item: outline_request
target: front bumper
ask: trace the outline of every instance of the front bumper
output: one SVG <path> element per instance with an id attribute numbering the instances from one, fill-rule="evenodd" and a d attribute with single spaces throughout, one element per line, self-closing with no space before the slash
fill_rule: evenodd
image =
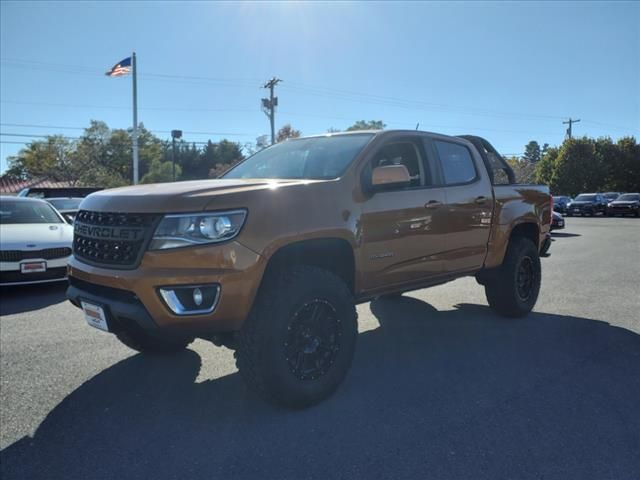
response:
<path id="1" fill-rule="evenodd" d="M 44 283 L 63 281 L 67 279 L 67 262 L 72 257 L 63 257 L 54 259 L 29 258 L 18 262 L 0 262 L 0 286 L 22 285 Z M 21 263 L 32 263 L 34 262 L 46 262 L 47 270 L 43 272 L 21 273 Z"/>
<path id="2" fill-rule="evenodd" d="M 68 270 L 70 281 L 68 297 L 77 307 L 81 298 L 106 307 L 119 324 L 134 321 L 143 328 L 178 329 L 195 333 L 209 333 L 235 331 L 239 329 L 248 314 L 264 272 L 266 263 L 261 256 L 239 243 L 234 241 L 225 244 L 192 247 L 162 251 L 146 252 L 139 267 L 133 270 L 119 270 L 85 264 L 72 256 Z M 220 284 L 220 297 L 213 313 L 183 316 L 172 313 L 158 293 L 158 287 L 205 284 Z"/>
<path id="3" fill-rule="evenodd" d="M 635 215 L 640 211 L 639 207 L 635 206 L 628 206 L 609 206 L 607 209 L 607 213 L 611 215 Z"/>

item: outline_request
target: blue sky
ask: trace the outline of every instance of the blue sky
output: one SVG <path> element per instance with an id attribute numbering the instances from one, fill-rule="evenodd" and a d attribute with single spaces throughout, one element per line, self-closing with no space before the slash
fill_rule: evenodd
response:
<path id="1" fill-rule="evenodd" d="M 574 135 L 609 136 L 640 135 L 640 2 L 404 3 L 322 2 L 225 3 L 189 2 L 1 2 L 0 142 L 26 142 L 31 137 L 7 134 L 80 136 L 82 128 L 92 119 L 105 120 L 110 127 L 125 128 L 131 125 L 131 78 L 107 78 L 103 72 L 136 50 L 139 70 L 139 120 L 164 139 L 170 129 L 183 129 L 185 141 L 227 138 L 246 143 L 269 131 L 268 120 L 259 107 L 263 82 L 274 75 L 284 80 L 277 90 L 280 104 L 275 126 L 290 123 L 305 134 L 321 133 L 331 127 L 344 128 L 359 119 L 382 119 L 392 128 L 415 128 L 452 134 L 471 133 L 487 137 L 502 153 L 521 153 L 529 139 L 556 145 L 562 142 L 566 127 L 560 122 L 569 116 L 583 120 L 574 126 Z M 18 143 L 1 143 L 1 169 L 6 168 L 6 157 L 22 148 Z M 14 125 L 45 125 L 41 128 Z"/>

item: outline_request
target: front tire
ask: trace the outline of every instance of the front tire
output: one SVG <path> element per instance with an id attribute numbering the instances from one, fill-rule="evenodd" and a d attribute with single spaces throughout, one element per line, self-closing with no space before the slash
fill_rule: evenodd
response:
<path id="1" fill-rule="evenodd" d="M 266 277 L 250 314 L 242 328 L 238 337 L 237 366 L 248 387 L 273 404 L 294 408 L 311 406 L 330 396 L 338 387 L 345 377 L 351 365 L 357 336 L 357 316 L 353 297 L 349 289 L 342 280 L 330 272 L 313 266 L 300 265 L 272 273 Z"/>
<path id="2" fill-rule="evenodd" d="M 510 242 L 502 266 L 497 269 L 485 285 L 485 291 L 488 302 L 492 309 L 502 315 L 509 317 L 521 317 L 527 315 L 533 308 L 538 298 L 541 282 L 541 267 L 539 255 L 535 245 L 530 239 L 523 237 L 513 237 Z"/>

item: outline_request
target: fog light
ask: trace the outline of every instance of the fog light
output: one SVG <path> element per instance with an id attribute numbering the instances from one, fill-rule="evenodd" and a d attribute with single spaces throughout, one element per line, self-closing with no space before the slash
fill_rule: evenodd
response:
<path id="1" fill-rule="evenodd" d="M 158 292 L 168 308 L 176 315 L 187 315 L 204 314 L 213 312 L 217 304 L 219 298 L 220 286 L 216 284 L 211 285 L 173 286 L 159 287 Z"/>
<path id="2" fill-rule="evenodd" d="M 201 306 L 203 299 L 202 290 L 201 292 L 200 288 L 195 288 L 193 291 L 193 300 L 196 306 Z"/>

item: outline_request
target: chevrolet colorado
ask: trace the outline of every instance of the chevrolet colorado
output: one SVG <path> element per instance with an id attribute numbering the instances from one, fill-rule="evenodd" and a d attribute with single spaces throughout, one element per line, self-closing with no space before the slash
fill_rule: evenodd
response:
<path id="1" fill-rule="evenodd" d="M 73 254 L 68 265 L 70 302 L 83 309 L 88 324 L 115 334 L 125 345 L 144 353 L 169 353 L 185 348 L 196 337 L 235 349 L 237 365 L 248 386 L 275 404 L 293 407 L 309 406 L 329 396 L 341 383 L 350 367 L 357 338 L 356 303 L 448 282 L 462 276 L 474 276 L 484 288 L 490 307 L 509 318 L 527 315 L 537 300 L 541 279 L 540 251 L 548 245 L 552 203 L 547 187 L 515 184 L 512 170 L 488 142 L 477 136 L 456 137 L 417 131 L 366 131 L 301 138 L 276 144 L 244 160 L 219 179 L 126 187 L 96 192 L 84 199 L 76 218 Z"/>

